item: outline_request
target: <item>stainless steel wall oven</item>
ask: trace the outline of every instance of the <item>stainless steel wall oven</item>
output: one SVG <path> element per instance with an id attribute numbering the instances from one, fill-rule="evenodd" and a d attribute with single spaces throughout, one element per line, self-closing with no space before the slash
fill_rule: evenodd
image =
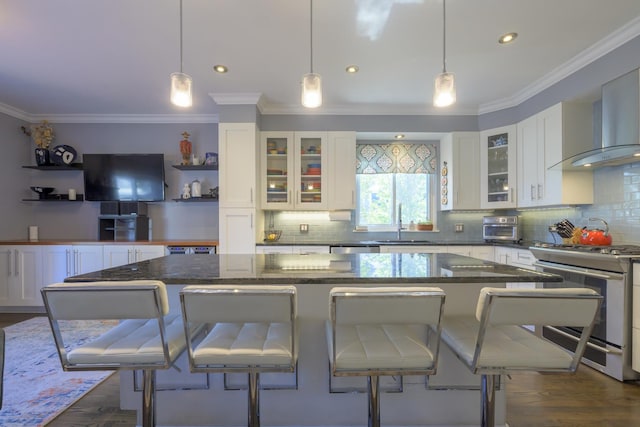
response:
<path id="1" fill-rule="evenodd" d="M 546 288 L 569 287 L 584 287 L 592 289 L 601 294 L 604 298 L 582 362 L 621 381 L 638 379 L 640 375 L 631 369 L 631 259 L 640 255 L 640 247 L 630 246 L 605 247 L 585 246 L 550 246 L 542 247 L 538 246 L 529 248 L 537 259 L 535 265 L 538 270 L 562 276 L 565 282 L 542 284 Z M 542 332 L 544 337 L 563 346 L 569 350 L 574 351 L 582 328 L 545 327 Z"/>

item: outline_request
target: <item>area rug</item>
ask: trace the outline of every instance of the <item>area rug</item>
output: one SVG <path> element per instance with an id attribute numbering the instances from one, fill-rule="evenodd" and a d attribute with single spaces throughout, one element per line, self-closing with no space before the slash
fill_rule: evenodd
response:
<path id="1" fill-rule="evenodd" d="M 0 427 L 42 426 L 52 419 L 113 373 L 113 371 L 89 371 L 63 372 L 47 317 L 36 317 L 5 328 L 6 340 L 3 403 L 0 413 Z M 71 327 L 65 325 L 65 344 L 79 344 L 92 339 L 115 325 L 114 321 L 83 321 Z"/>

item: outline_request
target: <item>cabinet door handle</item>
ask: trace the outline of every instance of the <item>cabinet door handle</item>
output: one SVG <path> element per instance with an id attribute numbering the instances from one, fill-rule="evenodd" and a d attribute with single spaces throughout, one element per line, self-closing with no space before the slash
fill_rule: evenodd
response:
<path id="1" fill-rule="evenodd" d="M 14 264 L 15 268 L 14 275 L 17 276 L 18 276 L 19 270 L 19 254 L 18 250 L 15 250 L 14 253 Z"/>
<path id="2" fill-rule="evenodd" d="M 542 199 L 543 197 L 543 186 L 542 184 L 538 184 L 538 199 Z"/>
<path id="3" fill-rule="evenodd" d="M 250 226 L 252 230 L 254 227 L 254 223 L 253 212 L 250 216 Z"/>
<path id="4" fill-rule="evenodd" d="M 250 203 L 253 203 L 253 188 L 250 188 Z"/>
<path id="5" fill-rule="evenodd" d="M 534 194 L 535 188 L 536 187 L 532 184 L 530 187 L 530 198 L 532 202 L 535 198 Z"/>
<path id="6" fill-rule="evenodd" d="M 133 260 L 132 251 L 131 249 L 128 249 L 128 263 L 130 263 L 134 262 Z"/>
<path id="7" fill-rule="evenodd" d="M 288 197 L 287 202 L 290 203 L 292 202 L 291 194 L 291 190 L 289 190 L 288 193 Z"/>
<path id="8" fill-rule="evenodd" d="M 10 250 L 7 251 L 8 275 L 11 276 L 12 274 L 12 258 L 11 260 L 12 251 Z"/>
<path id="9" fill-rule="evenodd" d="M 74 250 L 74 275 L 77 274 L 79 274 L 79 271 L 81 271 L 80 261 L 79 252 L 78 250 Z"/>
<path id="10" fill-rule="evenodd" d="M 68 248 L 65 252 L 66 254 L 66 275 L 69 276 L 71 275 L 71 263 L 72 259 L 71 258 L 71 252 Z"/>

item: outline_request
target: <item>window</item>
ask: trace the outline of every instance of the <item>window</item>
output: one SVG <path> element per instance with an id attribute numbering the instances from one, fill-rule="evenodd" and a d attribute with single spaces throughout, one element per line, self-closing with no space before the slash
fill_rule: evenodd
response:
<path id="1" fill-rule="evenodd" d="M 395 174 L 357 174 L 357 225 L 383 229 L 398 225 L 399 205 L 401 204 L 403 225 L 407 226 L 412 221 L 416 222 L 428 220 L 433 221 L 435 216 L 432 210 L 433 202 L 435 175 L 429 174 L 410 174 L 399 173 Z"/>
<path id="2" fill-rule="evenodd" d="M 400 219 L 405 227 L 411 222 L 434 221 L 437 197 L 437 158 L 435 145 L 425 143 L 393 144 L 359 144 L 357 150 L 357 203 L 356 222 L 358 226 L 367 226 L 369 230 L 388 230 L 396 228 Z"/>

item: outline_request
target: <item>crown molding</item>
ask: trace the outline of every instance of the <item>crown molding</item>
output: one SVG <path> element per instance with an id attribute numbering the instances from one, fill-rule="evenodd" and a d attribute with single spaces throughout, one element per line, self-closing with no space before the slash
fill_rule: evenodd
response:
<path id="1" fill-rule="evenodd" d="M 217 114 L 118 114 L 61 114 L 47 115 L 39 114 L 37 115 L 31 115 L 32 121 L 37 122 L 45 119 L 52 123 L 146 123 L 150 124 L 167 123 L 219 123 L 219 118 Z"/>
<path id="2" fill-rule="evenodd" d="M 412 116 L 450 116 L 477 115 L 477 109 L 458 107 L 453 109 L 438 109 L 430 105 L 383 106 L 379 105 L 358 105 L 357 107 L 349 106 L 334 106 L 327 108 L 322 106 L 316 109 L 308 109 L 296 104 L 294 105 L 279 105 L 265 104 L 261 113 L 267 115 L 350 115 L 356 116 L 369 115 L 382 115 L 393 116 L 397 115 Z"/>
<path id="3" fill-rule="evenodd" d="M 25 121 L 29 122 L 33 122 L 31 115 L 24 111 L 11 106 L 6 104 L 0 103 L 0 112 L 12 117 Z"/>
<path id="4" fill-rule="evenodd" d="M 519 105 L 528 99 L 557 83 L 591 63 L 599 59 L 629 41 L 640 35 L 640 16 L 636 18 L 583 51 L 578 54 L 568 61 L 553 70 L 544 76 L 510 97 L 483 104 L 479 106 L 477 113 L 482 114 L 493 112 Z"/>

